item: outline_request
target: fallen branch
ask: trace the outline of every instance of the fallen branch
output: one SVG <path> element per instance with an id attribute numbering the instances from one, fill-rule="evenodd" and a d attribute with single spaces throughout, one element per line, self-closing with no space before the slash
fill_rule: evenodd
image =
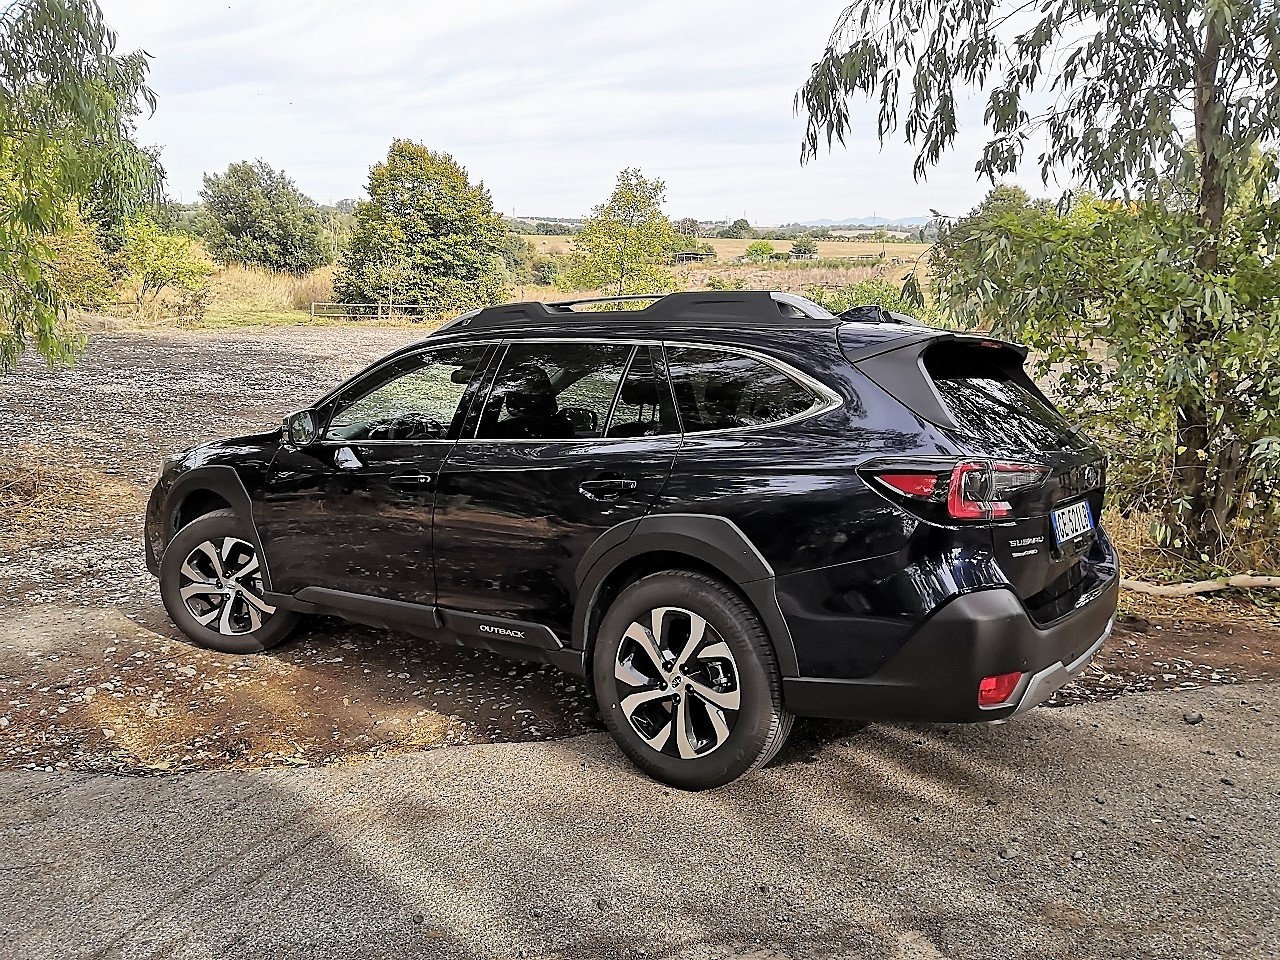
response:
<path id="1" fill-rule="evenodd" d="M 1231 588 L 1253 589 L 1264 588 L 1280 588 L 1280 576 L 1235 575 L 1228 577 L 1171 585 L 1162 585 L 1127 579 L 1122 579 L 1121 586 L 1130 591 L 1149 595 L 1165 597 L 1183 597 L 1219 591 Z"/>

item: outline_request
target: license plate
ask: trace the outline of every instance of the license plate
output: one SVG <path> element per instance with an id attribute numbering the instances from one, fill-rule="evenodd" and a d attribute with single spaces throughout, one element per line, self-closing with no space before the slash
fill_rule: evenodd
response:
<path id="1" fill-rule="evenodd" d="M 1095 528 L 1088 500 L 1079 502 L 1054 510 L 1051 516 L 1057 544 L 1061 545 L 1090 533 Z"/>

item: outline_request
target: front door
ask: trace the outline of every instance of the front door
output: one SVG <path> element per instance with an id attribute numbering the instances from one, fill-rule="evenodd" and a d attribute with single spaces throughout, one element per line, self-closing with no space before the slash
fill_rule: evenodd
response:
<path id="1" fill-rule="evenodd" d="M 431 539 L 433 502 L 438 474 L 461 427 L 466 392 L 472 381 L 480 379 L 488 345 L 417 351 L 377 369 L 345 389 L 320 415 L 326 421 L 320 441 L 302 449 L 282 449 L 273 462 L 258 522 L 275 591 L 292 593 L 309 586 L 430 605 L 435 597 Z"/>
<path id="2" fill-rule="evenodd" d="M 670 390 L 657 349 L 621 343 L 545 342 L 514 341 L 508 345 L 484 402 L 474 405 L 475 420 L 454 448 L 439 475 L 434 529 L 437 599 L 440 607 L 542 623 L 567 638 L 573 612 L 576 566 L 588 546 L 608 527 L 646 515 L 667 480 L 681 441 Z"/>

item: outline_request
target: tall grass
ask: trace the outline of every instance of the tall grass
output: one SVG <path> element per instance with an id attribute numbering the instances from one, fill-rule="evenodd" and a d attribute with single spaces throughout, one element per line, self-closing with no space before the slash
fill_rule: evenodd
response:
<path id="1" fill-rule="evenodd" d="M 218 272 L 212 279 L 212 295 L 209 311 L 268 311 L 308 310 L 313 302 L 332 301 L 334 266 L 325 266 L 301 276 L 270 271 L 242 265 L 229 265 Z"/>

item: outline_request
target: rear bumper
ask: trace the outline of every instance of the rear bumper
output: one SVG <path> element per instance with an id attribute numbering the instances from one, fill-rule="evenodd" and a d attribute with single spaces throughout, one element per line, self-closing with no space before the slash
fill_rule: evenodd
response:
<path id="1" fill-rule="evenodd" d="M 790 678 L 783 679 L 784 704 L 789 711 L 804 716 L 955 722 L 1004 720 L 1044 701 L 1085 667 L 1110 635 L 1118 599 L 1119 579 L 1115 576 L 1069 615 L 1046 629 L 1035 626 L 1012 590 L 1001 588 L 965 594 L 952 599 L 921 625 L 899 651 L 875 673 L 858 679 Z M 983 677 L 1017 671 L 1025 674 L 1008 702 L 996 708 L 980 708 L 977 702 L 978 685 Z"/>

